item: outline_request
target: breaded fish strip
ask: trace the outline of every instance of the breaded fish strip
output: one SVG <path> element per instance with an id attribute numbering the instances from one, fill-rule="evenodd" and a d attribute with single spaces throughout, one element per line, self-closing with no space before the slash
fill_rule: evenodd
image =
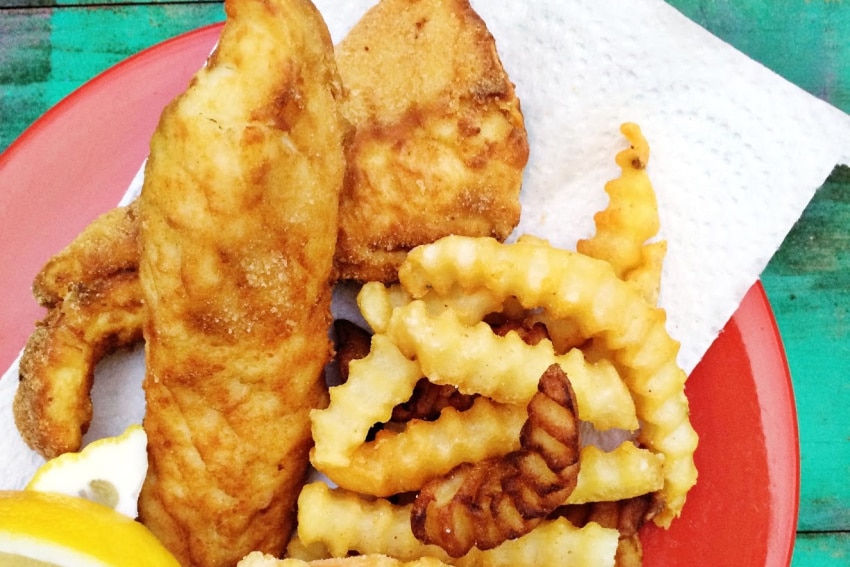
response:
<path id="1" fill-rule="evenodd" d="M 251 550 L 279 555 L 288 541 L 295 517 L 295 503 L 306 472 L 311 441 L 309 411 L 327 402 L 322 370 L 332 354 L 329 338 L 332 260 L 337 233 L 338 202 L 344 173 L 343 126 L 336 100 L 341 91 L 329 33 L 319 13 L 308 0 L 226 0 L 227 21 L 215 52 L 184 93 L 165 109 L 152 141 L 140 203 L 140 275 L 148 310 L 145 328 L 147 373 L 144 381 L 147 407 L 144 425 L 148 436 L 149 472 L 140 497 L 140 518 L 186 566 L 231 566 Z"/>
<path id="2" fill-rule="evenodd" d="M 137 271 L 138 266 L 136 205 L 111 210 L 92 222 L 64 249 L 49 260 L 34 279 L 33 295 L 48 311 L 27 341 L 20 363 L 20 382 L 13 404 L 16 425 L 26 443 L 47 459 L 66 452 L 78 450 L 91 421 L 93 411 L 90 395 L 96 363 L 106 354 L 116 349 L 131 345 L 141 339 L 144 307 Z"/>
<path id="3" fill-rule="evenodd" d="M 519 192 L 529 150 L 519 101 L 497 54 L 494 39 L 467 0 L 383 0 L 360 20 L 335 51 L 346 92 L 343 113 L 357 131 L 347 150 L 348 166 L 341 204 L 339 239 L 335 262 L 340 278 L 364 281 L 396 281 L 398 268 L 409 249 L 450 234 L 506 238 L 517 224 L 520 215 Z"/>

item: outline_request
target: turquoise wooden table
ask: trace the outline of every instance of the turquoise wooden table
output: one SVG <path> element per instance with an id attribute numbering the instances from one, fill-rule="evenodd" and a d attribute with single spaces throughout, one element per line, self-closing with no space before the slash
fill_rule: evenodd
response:
<path id="1" fill-rule="evenodd" d="M 794 567 L 850 565 L 850 381 L 845 378 L 850 364 L 850 169 L 838 167 L 820 189 L 761 277 L 778 321 L 793 378 L 799 422 L 802 478 L 797 542 L 793 559 Z M 146 47 L 183 32 L 224 19 L 220 2 L 160 0 L 0 0 L 0 152 L 8 146 L 27 126 L 74 89 L 107 68 Z M 850 0 L 739 0 L 735 2 L 704 0 L 667 0 L 677 9 L 721 38 L 809 92 L 850 113 Z"/>

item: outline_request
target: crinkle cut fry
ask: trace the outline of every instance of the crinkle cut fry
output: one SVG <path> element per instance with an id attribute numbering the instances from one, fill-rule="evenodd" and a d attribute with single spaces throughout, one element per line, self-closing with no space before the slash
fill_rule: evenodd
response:
<path id="1" fill-rule="evenodd" d="M 417 383 L 409 400 L 393 408 L 391 423 L 402 423 L 417 419 L 436 420 L 444 408 L 451 407 L 463 412 L 472 406 L 475 396 L 461 394 L 456 388 L 448 385 L 437 385 L 430 382 L 422 377 Z M 368 357 L 371 341 L 371 334 L 360 326 L 344 319 L 336 319 L 333 326 L 335 338 L 336 358 L 336 367 L 339 373 L 340 383 L 348 380 L 348 367 L 352 361 Z"/>
<path id="2" fill-rule="evenodd" d="M 358 446 L 347 466 L 322 465 L 319 470 L 340 487 L 364 494 L 383 497 L 419 490 L 426 481 L 449 472 L 452 468 L 464 462 L 499 456 L 519 448 L 519 435 L 526 416 L 526 410 L 520 406 L 495 403 L 485 397 L 477 397 L 471 409 L 462 413 L 453 408 L 445 408 L 439 420 L 431 421 L 412 420 L 402 432 L 380 431 L 374 440 Z M 597 500 L 619 500 L 658 490 L 663 486 L 663 457 L 626 441 L 609 452 L 590 445 L 581 449 L 582 466 L 577 485 L 565 503 L 579 503 Z"/>
<path id="3" fill-rule="evenodd" d="M 399 283 L 387 286 L 379 282 L 369 282 L 363 285 L 357 297 L 358 306 L 364 318 L 372 330 L 377 333 L 385 333 L 391 316 L 395 309 L 403 307 L 411 302 L 412 297 Z M 481 321 L 486 315 L 502 310 L 504 306 L 485 290 L 471 293 L 457 289 L 454 293 L 427 293 L 418 299 L 424 301 L 428 308 L 429 313 L 439 313 L 446 310 L 452 310 L 461 322 L 468 325 Z"/>
<path id="4" fill-rule="evenodd" d="M 348 368 L 349 379 L 341 385 L 330 388 L 330 404 L 324 409 L 313 409 L 310 414 L 315 445 L 311 451 L 311 460 L 315 468 L 348 466 L 356 448 L 364 442 L 369 430 L 375 424 L 390 420 L 394 406 L 408 400 L 422 374 L 418 364 L 404 356 L 386 336 L 377 334 L 372 336 L 370 353 L 364 358 L 351 361 Z"/>
<path id="5" fill-rule="evenodd" d="M 374 440 L 360 444 L 354 451 L 346 465 L 336 465 L 314 459 L 315 467 L 336 484 L 347 489 L 375 496 L 385 496 L 418 490 L 426 482 L 432 478 L 445 474 L 460 463 L 479 460 L 501 455 L 519 446 L 519 434 L 526 417 L 525 407 L 499 404 L 484 397 L 476 397 L 470 409 L 461 412 L 451 407 L 446 407 L 436 421 L 413 420 L 400 432 L 386 430 L 378 432 Z M 338 422 L 340 428 L 347 427 L 345 420 Z M 324 440 L 317 436 L 317 445 Z"/>
<path id="6" fill-rule="evenodd" d="M 542 245 L 538 242 L 503 245 L 492 239 L 451 236 L 412 251 L 399 273 L 401 282 L 414 298 L 423 295 L 432 289 L 441 294 L 458 286 L 468 290 L 488 289 L 503 300 L 514 295 L 525 308 L 543 307 L 557 317 L 575 319 L 583 334 L 600 340 L 611 352 L 623 378 L 633 395 L 641 425 L 639 443 L 665 456 L 665 485 L 657 494 L 665 503 L 665 508 L 653 520 L 665 528 L 681 511 L 688 491 L 695 484 L 697 472 L 692 459 L 698 438 L 689 421 L 688 401 L 684 393 L 685 373 L 676 363 L 679 344 L 671 338 L 665 328 L 666 317 L 664 311 L 649 304 L 628 284 L 618 278 L 608 263 L 583 255 Z"/>
<path id="7" fill-rule="evenodd" d="M 462 567 L 506 567 L 523 564 L 556 565 L 567 567 L 596 567 L 613 566 L 619 533 L 614 529 L 605 528 L 591 522 L 579 529 L 564 518 L 543 521 L 534 531 L 489 550 L 473 549 L 463 557 L 451 558 L 439 546 L 422 544 L 414 536 L 410 527 L 411 504 L 396 505 L 383 498 L 374 499 L 339 488 L 332 489 L 322 482 L 313 482 L 305 486 L 299 499 L 298 537 L 305 546 L 322 542 L 334 557 L 343 557 L 352 552 L 362 554 L 381 553 L 406 561 L 425 556 L 435 557 L 446 563 Z"/>
<path id="8" fill-rule="evenodd" d="M 312 561 L 331 558 L 332 557 L 324 544 L 318 541 L 308 545 L 301 541 L 296 531 L 291 537 L 284 554 L 285 557 L 309 562 Z"/>
<path id="9" fill-rule="evenodd" d="M 581 451 L 581 466 L 577 485 L 567 499 L 566 504 L 577 504 L 590 502 L 623 500 L 654 492 L 662 488 L 664 484 L 663 456 L 636 446 L 633 442 L 625 441 L 611 451 L 605 451 L 592 445 L 584 446 Z"/>
<path id="10" fill-rule="evenodd" d="M 510 332 L 503 336 L 496 335 L 490 326 L 482 322 L 472 326 L 463 325 L 453 310 L 446 310 L 434 317 L 422 301 L 416 300 L 394 310 L 389 320 L 386 333 L 408 358 L 417 360 L 426 376 L 434 383 L 455 385 L 464 393 L 480 393 L 501 402 L 525 404 L 535 393 L 539 377 L 550 364 L 557 363 L 568 373 L 577 396 L 580 419 L 591 422 L 600 430 L 615 428 L 636 430 L 638 425 L 632 396 L 613 366 L 605 360 L 594 363 L 587 362 L 579 349 L 574 349 L 563 355 L 557 355 L 550 341 L 542 340 L 535 345 L 528 345 L 517 332 Z"/>
<path id="11" fill-rule="evenodd" d="M 616 567 L 640 567 L 643 562 L 642 546 L 639 535 L 639 531 L 645 522 L 657 512 L 654 507 L 656 503 L 650 494 L 614 501 L 588 503 L 583 505 L 566 507 L 558 512 L 576 526 L 582 526 L 592 521 L 606 528 L 617 529 L 620 535 L 615 561 Z"/>
<path id="12" fill-rule="evenodd" d="M 332 557 L 343 557 L 352 552 L 361 554 L 382 553 L 407 561 L 424 556 L 436 557 L 446 562 L 451 558 L 438 546 L 423 544 L 414 537 L 410 525 L 410 505 L 396 505 L 384 498 L 373 498 L 341 488 L 331 488 L 323 482 L 311 482 L 303 487 L 298 500 L 297 536 L 303 545 L 309 546 L 319 543 L 323 544 Z"/>
<path id="13" fill-rule="evenodd" d="M 465 414 L 447 408 L 439 419 L 433 422 L 413 421 L 402 431 L 386 430 L 380 432 L 374 441 L 357 446 L 347 465 L 333 465 L 323 462 L 317 467 L 332 480 L 344 488 L 375 496 L 387 496 L 402 492 L 418 490 L 428 479 L 447 473 L 451 468 L 465 461 L 475 461 L 505 453 L 518 448 L 518 433 L 524 419 L 524 409 L 518 406 L 497 404 L 485 398 L 477 397 L 472 409 Z M 660 488 L 662 459 L 627 442 L 609 453 L 588 446 L 582 450 L 583 462 L 587 461 L 586 474 L 580 474 L 578 486 L 569 500 L 583 502 L 593 498 L 617 499 L 630 497 Z M 393 311 L 410 307 L 410 295 L 398 286 L 387 287 L 378 283 L 365 285 L 358 298 L 365 311 L 378 314 L 379 318 L 388 322 Z M 381 386 L 373 381 L 382 375 L 381 382 L 391 379 L 390 364 L 381 364 L 373 370 L 368 363 L 355 364 L 354 381 L 366 380 L 370 385 L 348 385 L 365 397 L 360 401 L 349 406 L 356 411 L 368 404 L 367 397 L 374 397 L 373 391 Z M 383 350 L 392 351 L 403 369 L 407 367 L 392 343 L 379 334 L 374 357 L 384 358 Z M 397 373 L 395 380 L 404 375 L 408 385 L 392 399 L 403 399 L 418 372 L 411 364 L 409 371 Z M 341 439 L 351 431 L 340 431 L 333 437 L 329 431 L 317 436 L 317 445 L 326 448 L 325 438 Z M 327 423 L 336 427 L 343 422 L 348 427 L 357 421 L 353 416 L 339 416 Z M 361 433 L 371 427 L 370 421 L 380 419 L 376 413 L 360 422 Z M 440 448 L 440 452 L 432 451 L 425 460 L 418 457 L 422 447 Z M 427 311 L 438 310 L 437 294 L 433 293 L 433 305 Z M 620 471 L 642 471 L 637 474 L 624 478 Z M 581 353 L 575 350 L 569 357 L 581 359 Z M 461 336 L 462 332 L 444 331 L 450 336 Z M 565 364 L 574 372 L 579 373 L 575 364 Z M 411 326 L 421 327 L 421 321 L 412 321 Z M 391 402 L 386 404 L 384 417 Z M 385 322 L 380 328 L 387 331 Z M 598 378 L 588 382 L 599 383 Z M 492 300 L 483 302 L 494 305 Z"/>
<path id="14" fill-rule="evenodd" d="M 421 542 L 438 544 L 453 557 L 463 556 L 474 547 L 485 550 L 530 532 L 567 499 L 576 486 L 580 467 L 580 433 L 575 397 L 568 378 L 558 364 L 552 363 L 540 377 L 538 391 L 527 406 L 528 416 L 520 434 L 521 449 L 500 457 L 463 463 L 444 476 L 431 480 L 422 487 L 413 505 L 411 520 L 413 533 Z"/>
<path id="15" fill-rule="evenodd" d="M 650 303 L 656 304 L 660 287 L 662 264 L 666 251 L 666 241 L 646 242 L 657 235 L 660 225 L 655 192 L 646 171 L 650 151 L 648 143 L 637 124 L 626 123 L 621 126 L 621 131 L 630 143 L 630 147 L 616 154 L 616 163 L 621 169 L 621 177 L 607 183 L 605 189 L 610 198 L 607 208 L 594 216 L 596 231 L 594 237 L 577 241 L 577 252 L 608 261 L 619 278 L 632 283 Z"/>

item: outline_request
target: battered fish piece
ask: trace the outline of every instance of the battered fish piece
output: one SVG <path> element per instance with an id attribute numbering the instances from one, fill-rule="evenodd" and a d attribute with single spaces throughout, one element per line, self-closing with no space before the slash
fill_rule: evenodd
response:
<path id="1" fill-rule="evenodd" d="M 132 345 L 141 339 L 144 308 L 141 287 L 137 276 L 138 262 L 136 205 L 111 210 L 92 222 L 64 249 L 49 260 L 34 279 L 33 295 L 48 311 L 29 338 L 20 361 L 20 383 L 12 405 L 16 424 L 26 444 L 46 458 L 80 449 L 82 438 L 91 422 L 93 410 L 90 396 L 96 363 L 104 356 L 119 348 Z"/>
<path id="2" fill-rule="evenodd" d="M 352 82 L 345 109 L 359 131 L 348 151 L 352 162 L 348 176 L 336 262 L 337 278 L 396 280 L 396 270 L 408 248 L 448 234 L 491 234 L 503 239 L 512 229 L 519 213 L 518 193 L 522 169 L 528 157 L 526 135 L 513 88 L 503 71 L 487 29 L 465 2 L 439 4 L 429 0 L 414 4 L 401 0 L 386 0 L 363 18 L 337 50 L 338 61 L 347 68 L 340 72 Z M 76 239 L 89 245 L 73 245 L 47 264 L 34 285 L 35 294 L 45 306 L 59 302 L 68 288 L 91 289 L 90 282 L 120 271 L 124 285 L 98 285 L 97 300 L 85 303 L 86 319 L 77 321 L 76 339 L 62 343 L 55 326 L 64 319 L 53 313 L 37 328 L 24 352 L 27 362 L 21 375 L 28 382 L 15 405 L 19 428 L 29 445 L 46 457 L 80 449 L 81 434 L 90 420 L 90 370 L 111 348 L 140 340 L 143 301 L 140 284 L 132 281 L 138 269 L 136 204 L 101 218 Z M 111 321 L 105 349 L 96 344 L 105 333 L 85 330 L 96 317 Z M 427 61 L 427 77 L 417 79 L 406 72 L 408 58 Z M 58 376 L 73 372 L 75 388 L 58 387 Z M 75 349 L 88 354 L 71 359 Z M 449 57 L 444 51 L 456 43 Z"/>
<path id="3" fill-rule="evenodd" d="M 138 269 L 138 204 L 134 202 L 124 207 L 118 207 L 99 216 L 89 225 L 64 249 L 49 259 L 36 276 L 33 283 L 33 294 L 41 306 L 53 307 L 64 299 L 71 289 L 80 286 L 91 286 L 95 281 L 107 278 L 118 273 L 135 273 Z"/>
<path id="4" fill-rule="evenodd" d="M 217 49 L 185 92 L 165 109 L 153 138 L 140 201 L 140 276 L 148 309 L 144 326 L 147 370 L 144 384 L 147 404 L 144 426 L 148 436 L 149 472 L 140 497 L 140 518 L 186 566 L 229 566 L 253 550 L 279 555 L 288 540 L 295 519 L 294 506 L 306 472 L 311 441 L 309 411 L 327 403 L 322 369 L 332 355 L 329 338 L 332 261 L 337 233 L 339 195 L 345 169 L 343 147 L 345 129 L 336 103 L 341 91 L 329 33 L 319 13 L 308 0 L 226 0 L 227 20 Z"/>
<path id="5" fill-rule="evenodd" d="M 517 224 L 520 216 L 519 192 L 529 150 L 520 103 L 497 54 L 494 39 L 467 0 L 383 0 L 360 20 L 335 50 L 346 93 L 342 112 L 357 131 L 346 151 L 348 163 L 341 205 L 339 239 L 334 263 L 340 279 L 395 281 L 397 270 L 409 249 L 450 234 L 506 238 Z"/>

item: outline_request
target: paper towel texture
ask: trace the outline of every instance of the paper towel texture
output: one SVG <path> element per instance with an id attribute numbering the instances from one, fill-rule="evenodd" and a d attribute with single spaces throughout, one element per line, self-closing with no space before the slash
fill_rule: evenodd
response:
<path id="1" fill-rule="evenodd" d="M 531 151 L 521 197 L 524 212 L 516 234 L 530 233 L 547 238 L 556 246 L 572 249 L 576 240 L 593 234 L 593 213 L 606 207 L 605 182 L 620 175 L 613 156 L 626 145 L 618 130 L 621 122 L 638 122 L 652 149 L 648 171 L 658 197 L 663 237 L 669 241 L 660 302 L 667 311 L 669 333 L 682 343 L 679 362 L 688 373 L 695 367 L 802 212 L 814 192 L 838 163 L 850 163 L 850 117 L 799 89 L 703 30 L 660 0 L 611 0 L 607 2 L 548 0 L 513 2 L 472 0 L 473 5 L 495 36 L 499 53 L 519 95 L 528 128 Z M 20 487 L 40 460 L 23 445 L 11 422 L 10 402 L 17 380 L 15 367 L 0 380 L 0 478 L 4 488 Z M 95 415 L 105 406 L 115 411 L 86 437 L 119 434 L 127 424 L 141 421 L 144 398 L 105 393 L 108 402 L 95 403 Z M 374 0 L 316 0 L 336 41 L 340 40 Z M 142 374 L 139 352 L 112 363 L 112 370 L 136 385 Z M 140 188 L 139 175 L 128 191 L 128 199 Z M 351 308 L 343 300 L 337 308 Z"/>
<path id="2" fill-rule="evenodd" d="M 529 131 L 531 155 L 522 195 L 523 213 L 518 232 L 532 232 L 549 238 L 556 245 L 570 248 L 577 239 L 593 233 L 592 214 L 605 206 L 604 183 L 618 174 L 612 155 L 624 145 L 617 128 L 624 121 L 638 122 L 652 149 L 648 171 L 658 196 L 663 237 L 669 241 L 663 276 L 661 303 L 668 313 L 668 331 L 682 343 L 679 362 L 688 373 L 694 368 L 772 256 L 812 196 L 837 163 L 850 163 L 850 117 L 794 86 L 722 42 L 662 2 L 649 0 L 510 3 L 510 10 L 491 2 L 473 2 L 497 39 L 503 62 L 516 85 Z"/>

